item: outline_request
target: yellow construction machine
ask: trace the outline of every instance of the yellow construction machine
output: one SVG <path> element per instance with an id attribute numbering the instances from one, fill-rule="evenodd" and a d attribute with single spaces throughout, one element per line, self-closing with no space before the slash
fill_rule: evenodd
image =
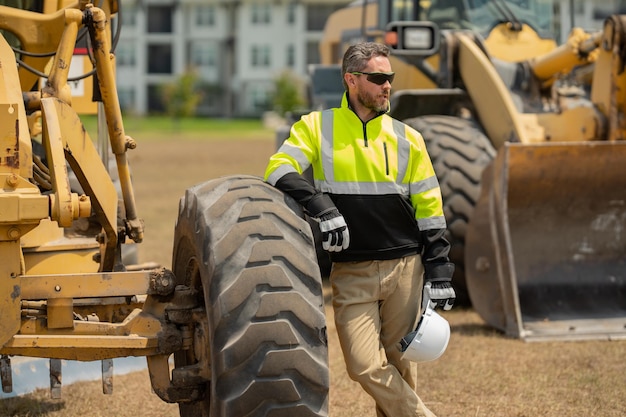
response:
<path id="1" fill-rule="evenodd" d="M 207 181 L 187 190 L 180 203 L 173 244 L 173 267 L 131 265 L 122 257 L 125 246 L 142 243 L 145 227 L 137 213 L 127 154 L 138 145 L 125 131 L 116 89 L 114 47 L 121 21 L 121 3 L 115 0 L 87 1 L 4 1 L 0 7 L 0 118 L 2 149 L 0 157 L 0 370 L 3 391 L 12 390 L 11 356 L 49 358 L 53 394 L 58 394 L 62 360 L 103 361 L 103 392 L 111 393 L 112 358 L 146 356 L 153 391 L 165 401 L 180 403 L 180 416 L 327 416 L 329 383 L 326 332 L 322 287 L 311 231 L 296 203 L 255 176 L 231 176 Z M 95 141 L 91 139 L 79 116 L 92 105 L 73 98 L 69 74 L 77 45 L 87 51 L 94 92 L 101 128 Z M 106 161 L 110 152 L 115 169 L 112 173 Z"/>
<path id="2" fill-rule="evenodd" d="M 555 6 L 548 0 L 380 0 L 376 2 L 356 2 L 329 17 L 321 47 L 322 64 L 317 67 L 338 74 L 340 58 L 347 45 L 360 40 L 376 40 L 392 46 L 392 65 L 397 74 L 390 101 L 390 113 L 423 133 L 441 185 L 452 248 L 451 257 L 458 267 L 453 281 L 458 293 L 491 325 L 511 336 L 529 340 L 626 338 L 626 180 L 620 168 L 626 164 L 626 16 L 610 15 L 597 32 L 574 28 L 565 42 L 558 46 L 552 34 L 555 22 L 567 21 L 554 15 Z M 335 101 L 342 91 L 324 93 Z"/>

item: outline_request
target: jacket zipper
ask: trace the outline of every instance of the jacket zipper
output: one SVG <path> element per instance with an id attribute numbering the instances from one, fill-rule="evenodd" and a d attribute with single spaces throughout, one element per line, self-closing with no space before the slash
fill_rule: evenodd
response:
<path id="1" fill-rule="evenodd" d="M 385 171 L 386 175 L 389 175 L 389 167 L 388 154 L 386 142 L 384 142 L 383 145 L 385 164 Z M 366 128 L 367 123 L 363 123 L 364 147 L 368 147 L 367 126 Z"/>
<path id="2" fill-rule="evenodd" d="M 389 175 L 389 167 L 388 154 L 386 142 L 384 142 L 383 145 L 384 154 L 385 162 L 385 169 L 386 175 Z"/>
<path id="3" fill-rule="evenodd" d="M 368 143 L 367 130 L 366 123 L 361 124 L 363 125 L 364 144 L 365 147 L 368 147 Z"/>

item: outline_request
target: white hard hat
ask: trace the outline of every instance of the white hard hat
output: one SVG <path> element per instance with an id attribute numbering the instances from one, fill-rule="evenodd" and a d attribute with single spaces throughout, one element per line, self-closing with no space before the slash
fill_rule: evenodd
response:
<path id="1" fill-rule="evenodd" d="M 417 326 L 416 330 L 410 333 L 400 341 L 402 353 L 401 359 L 406 359 L 415 362 L 426 362 L 434 360 L 440 357 L 446 349 L 450 338 L 450 327 L 448 322 L 440 315 L 436 312 L 430 302 L 426 301 L 424 311 Z"/>

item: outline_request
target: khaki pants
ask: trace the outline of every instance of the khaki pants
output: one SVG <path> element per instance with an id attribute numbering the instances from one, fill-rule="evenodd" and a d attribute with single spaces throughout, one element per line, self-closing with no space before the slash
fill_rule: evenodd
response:
<path id="1" fill-rule="evenodd" d="M 374 398 L 378 417 L 410 417 L 421 416 L 434 417 L 416 393 L 416 367 L 409 361 L 400 360 L 401 353 L 398 346 L 401 338 L 414 329 L 418 320 L 423 284 L 423 268 L 420 256 L 416 255 L 394 260 L 333 263 L 330 278 L 333 291 L 333 304 L 336 327 L 350 378 L 360 383 L 366 392 Z"/>

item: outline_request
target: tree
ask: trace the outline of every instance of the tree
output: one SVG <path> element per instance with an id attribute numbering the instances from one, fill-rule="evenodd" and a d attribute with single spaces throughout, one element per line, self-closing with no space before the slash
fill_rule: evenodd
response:
<path id="1" fill-rule="evenodd" d="M 275 90 L 272 101 L 274 110 L 283 117 L 287 112 L 291 112 L 300 108 L 305 104 L 305 101 L 302 97 L 302 83 L 291 71 L 287 70 L 280 74 L 275 80 Z"/>
<path id="2" fill-rule="evenodd" d="M 179 76 L 176 81 L 165 85 L 163 89 L 163 93 L 162 97 L 164 106 L 168 115 L 177 123 L 181 118 L 188 117 L 195 115 L 197 107 L 202 98 L 202 94 L 198 88 L 198 77 L 196 72 L 192 70 L 188 70 Z"/>

